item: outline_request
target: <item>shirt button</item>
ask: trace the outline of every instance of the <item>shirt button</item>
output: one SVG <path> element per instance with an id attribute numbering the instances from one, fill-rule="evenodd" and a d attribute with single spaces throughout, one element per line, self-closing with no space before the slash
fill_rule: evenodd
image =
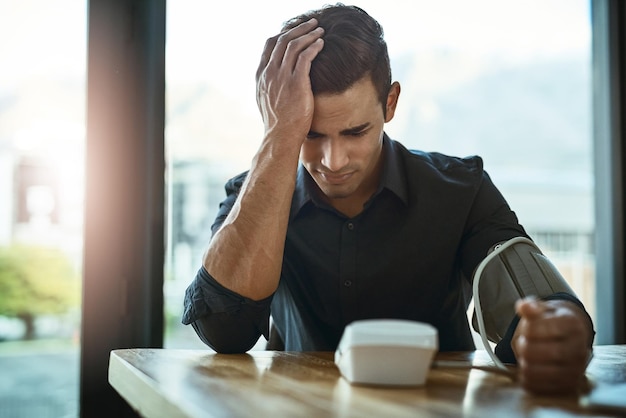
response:
<path id="1" fill-rule="evenodd" d="M 350 230 L 354 230 L 354 224 L 352 222 L 348 222 L 347 224 L 347 228 Z"/>
<path id="2" fill-rule="evenodd" d="M 352 284 L 351 280 L 347 280 L 345 281 L 344 282 L 344 286 L 346 287 L 350 287 Z"/>

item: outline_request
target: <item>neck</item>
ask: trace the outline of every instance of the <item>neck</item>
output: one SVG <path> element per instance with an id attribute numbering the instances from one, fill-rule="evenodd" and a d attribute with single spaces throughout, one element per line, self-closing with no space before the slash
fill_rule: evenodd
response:
<path id="1" fill-rule="evenodd" d="M 370 196 L 365 199 L 357 199 L 353 197 L 345 199 L 329 199 L 329 204 L 335 209 L 349 218 L 353 218 L 359 215 L 363 211 L 365 202 L 372 196 Z"/>

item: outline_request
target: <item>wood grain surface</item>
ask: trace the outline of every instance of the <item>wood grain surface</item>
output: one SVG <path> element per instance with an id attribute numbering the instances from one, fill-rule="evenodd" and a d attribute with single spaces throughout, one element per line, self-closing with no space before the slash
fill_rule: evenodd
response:
<path id="1" fill-rule="evenodd" d="M 109 370 L 109 382 L 128 403 L 144 417 L 320 417 L 515 417 L 558 418 L 574 416 L 621 416 L 616 413 L 592 411 L 580 405 L 581 396 L 537 396 L 526 393 L 514 380 L 504 374 L 489 372 L 490 362 L 486 352 L 438 353 L 425 385 L 418 387 L 354 386 L 342 378 L 330 352 L 308 353 L 268 351 L 252 351 L 246 354 L 229 355 L 199 350 L 149 349 L 125 349 L 111 351 Z M 626 382 L 626 345 L 595 346 L 594 356 L 587 370 L 587 377 L 592 387 Z"/>

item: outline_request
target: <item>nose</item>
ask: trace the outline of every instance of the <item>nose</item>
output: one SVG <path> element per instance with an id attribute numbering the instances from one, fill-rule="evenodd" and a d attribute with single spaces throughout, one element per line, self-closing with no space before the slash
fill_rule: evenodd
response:
<path id="1" fill-rule="evenodd" d="M 327 138 L 322 142 L 321 151 L 322 156 L 321 160 L 321 164 L 333 172 L 339 172 L 349 163 L 349 154 L 346 145 L 339 139 Z"/>

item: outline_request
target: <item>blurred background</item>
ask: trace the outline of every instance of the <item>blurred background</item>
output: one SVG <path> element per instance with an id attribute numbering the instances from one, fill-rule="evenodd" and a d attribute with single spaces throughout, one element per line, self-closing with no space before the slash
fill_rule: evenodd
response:
<path id="1" fill-rule="evenodd" d="M 397 115 L 386 129 L 388 134 L 411 148 L 462 156 L 481 154 L 487 170 L 533 238 L 552 259 L 594 316 L 595 309 L 593 182 L 591 120 L 591 36 L 589 3 L 585 0 L 497 0 L 381 1 L 363 0 L 356 3 L 382 23 L 388 43 L 394 79 L 403 85 Z M 78 409 L 85 149 L 87 9 L 86 1 L 0 0 L 0 313 L 0 417 L 76 417 Z M 183 293 L 198 269 L 226 180 L 247 168 L 263 132 L 255 101 L 254 75 L 265 39 L 276 33 L 284 20 L 324 3 L 305 1 L 225 2 L 217 5 L 201 0 L 176 0 L 167 3 L 166 78 L 166 179 L 167 247 L 164 290 L 165 348 L 205 348 L 190 328 L 180 325 Z"/>

